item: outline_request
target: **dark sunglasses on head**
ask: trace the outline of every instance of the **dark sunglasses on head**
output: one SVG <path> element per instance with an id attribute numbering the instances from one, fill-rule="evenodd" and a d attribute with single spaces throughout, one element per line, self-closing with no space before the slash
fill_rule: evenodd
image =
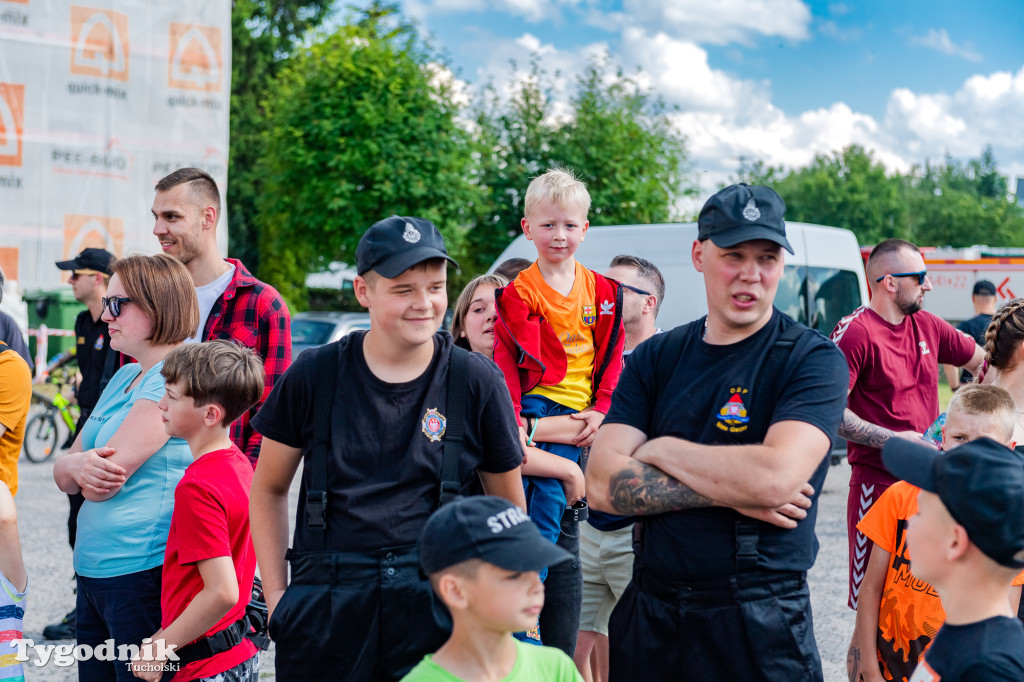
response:
<path id="1" fill-rule="evenodd" d="M 624 288 L 639 294 L 643 296 L 647 296 L 651 295 L 650 292 L 646 291 L 630 285 L 620 282 L 620 285 Z"/>
<path id="2" fill-rule="evenodd" d="M 924 271 L 897 273 L 891 273 L 882 276 L 876 279 L 876 282 L 879 282 L 888 276 L 897 277 L 917 277 L 919 285 L 923 285 L 924 281 L 927 276 L 927 270 L 922 270 Z"/>
<path id="3" fill-rule="evenodd" d="M 108 309 L 113 318 L 117 318 L 121 313 L 121 304 L 126 303 L 130 303 L 132 299 L 128 297 L 103 297 L 101 300 L 101 309 L 103 308 Z"/>

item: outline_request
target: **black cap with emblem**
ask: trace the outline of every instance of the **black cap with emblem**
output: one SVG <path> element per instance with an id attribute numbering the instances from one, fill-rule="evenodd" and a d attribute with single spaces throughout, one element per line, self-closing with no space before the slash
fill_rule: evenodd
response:
<path id="1" fill-rule="evenodd" d="M 698 241 L 709 239 L 719 248 L 728 248 L 747 241 L 767 239 L 780 245 L 792 254 L 794 250 L 786 237 L 785 224 L 783 218 L 786 207 L 782 198 L 771 188 L 741 183 L 726 187 L 710 197 L 701 210 L 698 219 Z"/>
<path id="2" fill-rule="evenodd" d="M 446 259 L 458 268 L 458 263 L 449 257 L 441 233 L 431 221 L 415 217 L 392 216 L 372 225 L 361 238 L 356 251 L 356 267 L 358 275 L 362 275 L 371 270 L 386 278 L 395 278 L 413 266 L 430 259 Z"/>

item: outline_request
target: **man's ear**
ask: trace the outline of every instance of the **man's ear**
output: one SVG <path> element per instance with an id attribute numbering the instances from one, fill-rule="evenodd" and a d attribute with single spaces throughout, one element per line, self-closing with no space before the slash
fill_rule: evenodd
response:
<path id="1" fill-rule="evenodd" d="M 370 306 L 368 294 L 369 284 L 363 276 L 357 275 L 353 281 L 353 291 L 359 303 L 365 308 L 369 308 Z"/>
<path id="2" fill-rule="evenodd" d="M 964 556 L 970 547 L 971 543 L 965 528 L 959 524 L 954 522 L 951 529 L 946 548 L 946 557 L 950 562 L 958 560 Z"/>
<path id="3" fill-rule="evenodd" d="M 695 269 L 699 272 L 703 273 L 703 243 L 699 240 L 694 240 L 691 251 L 691 256 Z"/>

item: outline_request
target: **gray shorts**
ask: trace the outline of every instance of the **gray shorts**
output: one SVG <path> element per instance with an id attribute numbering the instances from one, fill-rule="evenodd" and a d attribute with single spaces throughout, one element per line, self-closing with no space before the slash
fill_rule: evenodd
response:
<path id="1" fill-rule="evenodd" d="M 200 680 L 197 682 L 258 682 L 259 674 L 259 650 L 253 657 L 224 672 Z"/>
<path id="2" fill-rule="evenodd" d="M 632 577 L 633 563 L 632 533 L 633 525 L 613 531 L 600 531 L 585 521 L 580 525 L 580 553 L 583 577 L 582 603 L 580 623 L 580 630 L 594 632 L 607 636 L 610 615 Z"/>

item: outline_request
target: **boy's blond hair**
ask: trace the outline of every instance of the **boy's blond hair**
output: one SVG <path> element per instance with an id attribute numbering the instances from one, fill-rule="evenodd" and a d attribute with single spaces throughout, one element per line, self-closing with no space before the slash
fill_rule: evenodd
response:
<path id="1" fill-rule="evenodd" d="M 262 360 L 250 349 L 224 339 L 218 339 L 200 343 L 187 344 L 174 349 L 166 356 L 161 372 L 166 382 L 178 385 L 183 395 L 191 398 L 197 407 L 213 403 L 222 407 L 225 413 L 223 425 L 228 426 L 259 400 L 263 393 L 265 376 Z"/>
<path id="2" fill-rule="evenodd" d="M 971 384 L 962 387 L 954 393 L 948 405 L 947 416 L 956 413 L 990 416 L 1005 430 L 1005 440 L 1011 439 L 1014 431 L 1016 412 L 1016 405 L 1008 392 L 1000 387 L 989 385 Z"/>
<path id="3" fill-rule="evenodd" d="M 526 192 L 524 203 L 524 214 L 529 216 L 539 202 L 548 201 L 563 207 L 573 204 L 580 205 L 585 215 L 589 213 L 591 198 L 583 182 L 579 180 L 571 169 L 563 167 L 555 167 L 534 179 L 530 184 Z"/>

